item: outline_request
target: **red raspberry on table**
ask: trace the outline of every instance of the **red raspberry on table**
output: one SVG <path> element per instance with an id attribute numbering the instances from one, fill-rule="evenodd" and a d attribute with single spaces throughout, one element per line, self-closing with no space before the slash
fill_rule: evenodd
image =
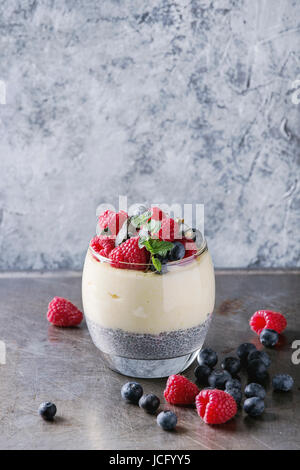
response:
<path id="1" fill-rule="evenodd" d="M 141 270 L 145 270 L 145 264 L 147 264 L 149 260 L 149 254 L 145 248 L 139 248 L 138 243 L 139 237 L 132 237 L 119 245 L 110 252 L 109 257 L 112 266 L 117 268 L 126 269 Z"/>
<path id="2" fill-rule="evenodd" d="M 76 306 L 66 299 L 59 297 L 54 297 L 48 306 L 47 318 L 49 322 L 56 326 L 64 327 L 75 326 L 81 322 L 83 318 L 83 314 Z"/>
<path id="3" fill-rule="evenodd" d="M 221 390 L 213 389 L 203 389 L 196 397 L 196 406 L 198 414 L 203 420 L 207 424 L 221 424 L 226 422 L 235 416 L 237 412 L 237 406 L 236 402 L 232 396 L 228 393 Z"/>
<path id="4" fill-rule="evenodd" d="M 100 235 L 111 239 L 115 238 L 123 224 L 128 217 L 128 215 L 125 211 L 121 211 L 117 213 L 108 209 L 104 213 L 99 216 L 98 221 L 99 228 L 100 232 L 104 232 L 109 229 L 107 236 L 106 234 Z"/>
<path id="5" fill-rule="evenodd" d="M 199 390 L 197 386 L 182 375 L 172 375 L 168 378 L 164 392 L 164 396 L 167 402 L 174 405 L 186 405 L 195 403 L 195 398 L 199 392 Z"/>
<path id="6" fill-rule="evenodd" d="M 281 313 L 268 310 L 259 310 L 254 313 L 249 322 L 251 329 L 259 335 L 263 329 L 270 329 L 274 330 L 278 333 L 282 333 L 287 326 L 287 322 L 285 318 Z"/>
<path id="7" fill-rule="evenodd" d="M 91 248 L 97 253 L 102 256 L 108 258 L 109 254 L 115 247 L 115 243 L 113 239 L 108 238 L 104 238 L 96 236 L 91 240 L 90 244 Z"/>
<path id="8" fill-rule="evenodd" d="M 174 219 L 170 218 L 164 218 L 161 223 L 161 227 L 158 233 L 158 236 L 160 240 L 169 241 L 173 241 L 178 237 L 179 233 L 179 227 L 177 223 Z"/>

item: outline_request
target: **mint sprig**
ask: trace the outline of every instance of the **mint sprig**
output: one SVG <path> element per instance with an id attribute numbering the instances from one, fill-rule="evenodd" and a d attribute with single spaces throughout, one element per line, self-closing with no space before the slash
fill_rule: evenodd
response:
<path id="1" fill-rule="evenodd" d="M 150 252 L 153 265 L 160 273 L 161 269 L 161 264 L 160 260 L 154 255 L 158 255 L 162 257 L 165 257 L 169 251 L 174 247 L 173 243 L 166 241 L 164 241 L 157 239 L 150 238 L 146 239 L 140 238 L 139 243 L 140 247 L 144 247 Z"/>
<path id="2" fill-rule="evenodd" d="M 154 258 L 156 257 L 152 255 L 151 257 L 152 261 L 153 264 L 156 269 L 156 270 L 160 272 L 162 267 L 161 261 L 157 258 Z"/>

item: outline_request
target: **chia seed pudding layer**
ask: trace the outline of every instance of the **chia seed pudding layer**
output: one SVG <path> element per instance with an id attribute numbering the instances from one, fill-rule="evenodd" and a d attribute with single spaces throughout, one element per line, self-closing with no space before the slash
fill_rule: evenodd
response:
<path id="1" fill-rule="evenodd" d="M 163 332 L 157 335 L 128 332 L 120 329 L 114 329 L 102 327 L 86 317 L 87 325 L 94 344 L 102 351 L 107 354 L 115 355 L 133 359 L 165 359 L 179 357 L 193 352 L 202 347 L 204 341 L 209 327 L 212 315 L 208 315 L 207 319 L 200 325 L 190 328 L 175 331 Z"/>

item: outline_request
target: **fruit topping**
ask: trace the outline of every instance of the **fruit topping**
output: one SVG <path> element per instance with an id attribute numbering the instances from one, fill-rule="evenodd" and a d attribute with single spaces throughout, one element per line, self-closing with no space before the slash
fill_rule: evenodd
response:
<path id="1" fill-rule="evenodd" d="M 112 250 L 109 255 L 109 259 L 111 260 L 111 265 L 116 268 L 127 269 L 141 270 L 145 270 L 145 266 L 149 260 L 149 256 L 145 248 L 139 248 L 139 237 L 134 237 L 127 240 L 123 243 Z"/>

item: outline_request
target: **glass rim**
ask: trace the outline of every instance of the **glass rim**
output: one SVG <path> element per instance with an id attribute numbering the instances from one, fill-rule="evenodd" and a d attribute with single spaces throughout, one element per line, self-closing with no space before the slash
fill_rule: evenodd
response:
<path id="1" fill-rule="evenodd" d="M 205 238 L 203 238 L 203 241 L 201 245 L 195 254 L 189 256 L 176 261 L 168 261 L 165 265 L 169 266 L 180 265 L 188 264 L 188 263 L 202 255 L 204 252 L 208 251 L 208 246 Z M 106 263 L 111 264 L 112 260 L 99 254 L 89 245 L 88 249 L 97 260 L 103 263 Z M 135 263 L 123 261 L 118 261 L 118 264 L 123 264 L 127 266 L 140 266 L 147 267 L 151 266 L 152 263 Z"/>

